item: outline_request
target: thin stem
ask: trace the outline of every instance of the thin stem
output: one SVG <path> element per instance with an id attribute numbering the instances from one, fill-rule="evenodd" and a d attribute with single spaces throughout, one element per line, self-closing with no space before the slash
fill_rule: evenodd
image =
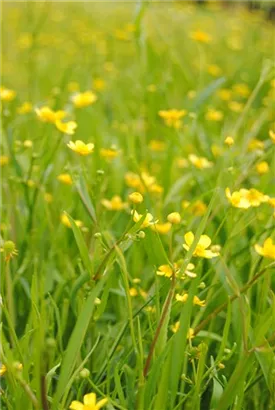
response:
<path id="1" fill-rule="evenodd" d="M 200 330 L 204 328 L 208 322 L 212 320 L 214 318 L 222 311 L 226 308 L 229 303 L 229 302 L 233 302 L 235 300 L 240 297 L 240 295 L 246 292 L 251 286 L 255 284 L 260 277 L 264 274 L 266 270 L 274 266 L 275 266 L 275 262 L 272 262 L 263 269 L 256 275 L 245 285 L 241 288 L 238 294 L 235 294 L 230 297 L 227 301 L 222 304 L 217 308 L 204 320 L 196 327 L 194 331 L 194 335 L 198 334 Z"/>

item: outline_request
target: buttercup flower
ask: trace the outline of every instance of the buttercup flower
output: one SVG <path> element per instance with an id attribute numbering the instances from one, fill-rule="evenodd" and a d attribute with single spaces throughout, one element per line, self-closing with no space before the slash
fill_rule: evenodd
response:
<path id="1" fill-rule="evenodd" d="M 1 101 L 9 102 L 15 99 L 16 95 L 16 92 L 13 90 L 6 88 L 2 86 L 0 89 L 0 97 Z"/>
<path id="2" fill-rule="evenodd" d="M 188 297 L 188 293 L 185 293 L 181 295 L 177 293 L 175 296 L 175 299 L 180 302 L 185 303 L 187 301 Z M 194 296 L 193 299 L 193 304 L 196 305 L 203 307 L 207 304 L 206 303 L 205 300 L 200 300 L 198 296 Z"/>
<path id="3" fill-rule="evenodd" d="M 247 191 L 245 195 L 246 195 L 246 197 L 252 207 L 257 207 L 261 205 L 261 203 L 263 203 L 268 202 L 269 198 L 267 195 L 265 195 L 256 189 L 252 188 L 251 189 Z"/>
<path id="4" fill-rule="evenodd" d="M 184 110 L 170 109 L 168 110 L 160 110 L 158 114 L 163 119 L 165 123 L 168 127 L 172 127 L 177 129 L 181 127 L 182 124 L 181 119 L 183 117 L 188 113 Z"/>
<path id="5" fill-rule="evenodd" d="M 224 141 L 225 144 L 229 146 L 235 145 L 233 144 L 235 143 L 233 138 L 231 136 L 227 136 Z"/>
<path id="6" fill-rule="evenodd" d="M 194 216 L 201 216 L 205 214 L 207 210 L 207 206 L 203 201 L 199 200 L 197 200 L 190 206 L 190 210 Z"/>
<path id="7" fill-rule="evenodd" d="M 166 146 L 165 142 L 158 140 L 151 140 L 149 144 L 149 148 L 153 151 L 157 152 L 161 152 L 165 150 Z"/>
<path id="8" fill-rule="evenodd" d="M 2 376 L 7 372 L 7 368 L 3 363 L 0 368 L 0 376 Z"/>
<path id="9" fill-rule="evenodd" d="M 157 221 L 154 222 L 153 219 L 153 215 L 150 213 L 146 213 L 146 216 L 141 226 L 141 229 L 149 226 L 155 224 L 153 223 L 157 223 Z M 133 219 L 136 224 L 143 216 L 136 211 L 134 211 L 132 210 L 131 213 L 133 215 Z"/>
<path id="10" fill-rule="evenodd" d="M 139 204 L 143 202 L 143 196 L 138 192 L 134 192 L 130 194 L 129 194 L 128 198 L 130 202 L 131 202 L 135 204 Z"/>
<path id="11" fill-rule="evenodd" d="M 270 138 L 273 143 L 275 143 L 275 132 L 271 130 L 270 129 L 269 134 Z"/>
<path id="12" fill-rule="evenodd" d="M 156 223 L 153 225 L 151 225 L 151 229 L 161 234 L 166 234 L 171 230 L 172 224 L 169 222 L 165 222 L 167 223 Z"/>
<path id="13" fill-rule="evenodd" d="M 66 116 L 66 112 L 61 110 L 56 112 L 46 106 L 42 106 L 44 107 L 34 109 L 37 115 L 37 116 L 42 122 L 51 123 L 57 123 L 55 122 L 62 119 Z"/>
<path id="14" fill-rule="evenodd" d="M 235 207 L 240 208 L 247 209 L 250 207 L 250 203 L 247 197 L 248 190 L 244 189 L 239 190 L 241 191 L 236 191 L 231 194 L 230 189 L 227 187 L 225 191 L 226 196 L 229 201 Z"/>
<path id="15" fill-rule="evenodd" d="M 18 255 L 18 251 L 14 242 L 9 240 L 7 241 L 5 241 L 3 245 L 0 249 L 0 252 L 3 252 L 5 255 L 5 261 L 7 262 L 13 257 Z"/>
<path id="16" fill-rule="evenodd" d="M 269 172 L 269 166 L 267 162 L 265 161 L 263 161 L 257 164 L 256 165 L 256 171 L 261 175 L 265 174 Z"/>
<path id="17" fill-rule="evenodd" d="M 263 246 L 257 245 L 259 244 L 255 244 L 255 249 L 258 254 L 264 257 L 272 259 L 275 259 L 275 242 L 274 244 L 272 238 L 267 238 L 264 242 Z"/>
<path id="18" fill-rule="evenodd" d="M 0 158 L 0 166 L 4 166 L 8 164 L 9 164 L 9 157 L 5 155 L 1 155 Z"/>
<path id="19" fill-rule="evenodd" d="M 222 120 L 224 116 L 223 112 L 213 109 L 211 109 L 209 108 L 205 116 L 206 120 L 213 121 L 217 121 L 217 122 Z"/>
<path id="20" fill-rule="evenodd" d="M 249 151 L 262 150 L 264 149 L 264 145 L 263 141 L 257 139 L 253 139 L 249 142 L 248 149 Z"/>
<path id="21" fill-rule="evenodd" d="M 71 141 L 67 144 L 68 147 L 75 152 L 83 156 L 86 156 L 90 154 L 94 151 L 94 144 L 92 143 L 85 144 L 84 142 L 80 140 L 76 140 L 75 142 Z"/>
<path id="22" fill-rule="evenodd" d="M 198 31 L 195 31 L 190 34 L 190 38 L 198 42 L 208 44 L 211 42 L 212 38 L 209 34 L 200 30 L 196 30 Z"/>
<path id="23" fill-rule="evenodd" d="M 213 163 L 209 161 L 208 160 L 208 159 L 203 157 L 199 157 L 193 154 L 190 154 L 188 157 L 189 161 L 197 168 L 200 169 L 204 169 L 211 168 L 213 165 Z"/>
<path id="24" fill-rule="evenodd" d="M 65 213 L 62 213 L 60 218 L 63 225 L 68 226 L 66 227 L 71 228 L 71 223 L 68 217 Z M 78 227 L 82 227 L 83 226 L 83 222 L 79 220 L 74 220 L 75 223 Z"/>
<path id="25" fill-rule="evenodd" d="M 173 212 L 171 213 L 167 216 L 167 220 L 172 224 L 179 224 L 181 221 L 181 217 L 179 213 L 177 212 Z"/>
<path id="26" fill-rule="evenodd" d="M 33 106 L 32 105 L 30 102 L 24 102 L 21 106 L 17 108 L 18 115 L 19 114 L 26 114 L 32 111 Z"/>
<path id="27" fill-rule="evenodd" d="M 61 182 L 67 185 L 72 185 L 73 181 L 70 175 L 71 174 L 66 173 L 62 173 L 57 176 L 57 179 Z"/>
<path id="28" fill-rule="evenodd" d="M 75 121 L 61 122 L 63 121 L 57 120 L 55 123 L 56 126 L 58 130 L 65 134 L 69 135 L 73 135 L 75 132 L 76 127 L 77 129 L 77 125 Z"/>
<path id="29" fill-rule="evenodd" d="M 122 201 L 121 197 L 117 195 L 115 195 L 111 200 L 103 199 L 101 202 L 104 207 L 109 210 L 114 210 L 118 211 L 127 208 L 128 204 L 127 203 Z"/>
<path id="30" fill-rule="evenodd" d="M 70 405 L 69 409 L 74 410 L 99 410 L 103 407 L 105 406 L 109 399 L 105 398 L 100 400 L 101 401 L 96 402 L 96 394 L 94 393 L 89 393 L 84 396 L 84 398 L 83 403 L 82 403 L 78 401 L 72 401 L 71 405 Z"/>
<path id="31" fill-rule="evenodd" d="M 201 257 L 209 259 L 219 256 L 219 252 L 213 252 L 206 248 L 209 248 L 211 244 L 211 239 L 206 235 L 201 235 L 193 253 L 194 256 Z M 194 240 L 194 234 L 190 231 L 184 235 L 184 237 L 186 244 L 183 245 L 184 249 L 189 250 Z"/>
<path id="32" fill-rule="evenodd" d="M 78 93 L 72 97 L 72 101 L 74 105 L 78 108 L 80 108 L 88 106 L 92 104 L 97 100 L 97 96 L 91 91 L 85 91 L 87 92 L 79 93 Z"/>

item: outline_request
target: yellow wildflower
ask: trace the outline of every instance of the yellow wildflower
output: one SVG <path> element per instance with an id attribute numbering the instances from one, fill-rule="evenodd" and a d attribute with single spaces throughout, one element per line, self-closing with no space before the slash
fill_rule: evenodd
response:
<path id="1" fill-rule="evenodd" d="M 232 95 L 232 91 L 229 89 L 221 89 L 217 91 L 217 94 L 220 99 L 224 101 L 228 101 L 230 100 Z"/>
<path id="2" fill-rule="evenodd" d="M 191 32 L 190 37 L 192 39 L 198 42 L 208 44 L 212 41 L 212 37 L 207 33 L 200 30 L 196 30 L 198 31 Z"/>
<path id="3" fill-rule="evenodd" d="M 256 171 L 261 175 L 265 174 L 269 172 L 269 166 L 267 162 L 265 161 L 263 161 L 259 163 L 256 166 Z"/>
<path id="4" fill-rule="evenodd" d="M 5 155 L 1 155 L 0 158 L 0 166 L 4 166 L 9 164 L 9 157 Z"/>
<path id="5" fill-rule="evenodd" d="M 247 84 L 243 83 L 239 84 L 235 84 L 233 87 L 233 90 L 234 92 L 242 97 L 248 97 L 250 93 L 250 89 Z"/>
<path id="6" fill-rule="evenodd" d="M 96 102 L 97 100 L 97 96 L 91 91 L 85 91 L 87 92 L 79 93 L 78 93 L 72 97 L 72 101 L 75 106 L 75 107 L 79 108 L 86 107 Z"/>
<path id="7" fill-rule="evenodd" d="M 171 326 L 171 329 L 173 333 L 179 332 L 178 331 L 180 326 L 180 322 L 178 320 L 176 323 Z"/>
<path id="8" fill-rule="evenodd" d="M 23 142 L 23 146 L 26 148 L 31 148 L 33 146 L 33 142 L 30 140 L 26 140 Z"/>
<path id="9" fill-rule="evenodd" d="M 196 276 L 197 278 L 197 274 L 194 272 L 193 271 L 195 267 L 195 265 L 191 263 L 188 263 L 187 267 L 184 272 L 182 276 L 181 275 L 181 279 L 185 279 L 186 275 L 187 276 L 191 279 L 195 278 Z"/>
<path id="10" fill-rule="evenodd" d="M 209 108 L 205 116 L 206 120 L 213 121 L 217 121 L 217 122 L 222 120 L 224 116 L 223 112 L 221 111 L 216 110 L 211 108 Z"/>
<path id="11" fill-rule="evenodd" d="M 132 287 L 132 288 L 129 289 L 129 292 L 130 296 L 134 297 L 138 295 L 138 293 L 137 289 Z"/>
<path id="12" fill-rule="evenodd" d="M 171 213 L 167 216 L 167 220 L 172 224 L 179 224 L 181 221 L 181 217 L 179 213 L 177 212 L 173 212 Z"/>
<path id="13" fill-rule="evenodd" d="M 84 142 L 80 140 L 76 140 L 75 142 L 71 141 L 67 144 L 68 147 L 75 152 L 83 156 L 86 156 L 90 154 L 94 151 L 94 144 L 92 143 L 85 144 Z"/>
<path id="14" fill-rule="evenodd" d="M 20 114 L 26 114 L 32 111 L 33 106 L 32 105 L 30 102 L 24 102 L 22 105 L 17 108 L 17 113 Z"/>
<path id="15" fill-rule="evenodd" d="M 151 229 L 161 234 L 166 234 L 171 230 L 171 226 L 172 226 L 170 222 L 165 222 L 167 223 L 157 223 L 151 226 Z"/>
<path id="16" fill-rule="evenodd" d="M 153 151 L 157 152 L 161 152 L 165 150 L 166 146 L 165 142 L 158 140 L 151 140 L 149 144 L 149 148 Z"/>
<path id="17" fill-rule="evenodd" d="M 40 108 L 36 108 L 35 111 L 39 119 L 43 122 L 52 123 L 56 123 L 57 120 L 61 120 L 62 119 L 66 116 L 66 112 L 61 110 L 55 112 L 53 110 L 46 106 L 44 106 Z"/>
<path id="18" fill-rule="evenodd" d="M 74 410 L 99 410 L 103 407 L 105 406 L 109 399 L 105 398 L 97 402 L 96 401 L 96 394 L 94 393 L 89 393 L 84 396 L 84 398 L 83 403 L 78 401 L 72 401 L 71 405 L 70 405 L 69 409 Z"/>
<path id="19" fill-rule="evenodd" d="M 232 111 L 236 113 L 239 113 L 243 111 L 244 105 L 241 103 L 236 101 L 232 101 L 228 103 L 228 108 Z"/>
<path id="20" fill-rule="evenodd" d="M 268 202 L 269 198 L 267 195 L 265 195 L 256 189 L 253 188 L 249 190 L 246 193 L 246 197 L 252 207 L 257 207 L 261 205 L 261 203 Z"/>
<path id="21" fill-rule="evenodd" d="M 253 139 L 249 142 L 248 149 L 249 151 L 262 150 L 264 149 L 264 145 L 263 141 L 257 139 Z"/>
<path id="22" fill-rule="evenodd" d="M 131 202 L 135 204 L 139 204 L 143 202 L 143 196 L 138 192 L 134 192 L 130 194 L 129 194 L 128 198 L 130 202 Z"/>
<path id="23" fill-rule="evenodd" d="M 182 124 L 181 118 L 185 116 L 187 114 L 186 110 L 168 109 L 170 110 L 160 110 L 158 114 L 163 119 L 165 123 L 168 127 L 172 127 L 176 129 L 180 128 Z"/>
<path id="24" fill-rule="evenodd" d="M 255 249 L 258 254 L 264 257 L 275 259 L 275 243 L 273 244 L 272 238 L 267 238 L 264 242 L 263 246 L 261 246 L 257 244 L 255 244 Z"/>
<path id="25" fill-rule="evenodd" d="M 3 363 L 0 368 L 0 376 L 2 376 L 7 372 L 7 368 Z"/>
<path id="26" fill-rule="evenodd" d="M 214 64 L 210 65 L 208 65 L 207 68 L 207 72 L 211 75 L 215 77 L 220 76 L 222 73 L 222 71 L 220 67 Z"/>
<path id="27" fill-rule="evenodd" d="M 211 168 L 213 165 L 214 164 L 207 159 L 208 158 L 203 157 L 199 157 L 193 154 L 190 154 L 188 157 L 189 160 L 196 168 L 201 169 Z"/>
<path id="28" fill-rule="evenodd" d="M 157 271 L 156 272 L 157 275 L 160 276 L 164 276 L 170 278 L 172 277 L 173 273 L 173 271 L 170 265 L 163 265 L 159 266 Z"/>
<path id="29" fill-rule="evenodd" d="M 275 143 L 275 132 L 271 130 L 269 130 L 269 135 L 272 142 Z"/>
<path id="30" fill-rule="evenodd" d="M 93 82 L 94 89 L 98 91 L 101 91 L 105 89 L 106 88 L 106 84 L 104 80 L 100 78 L 95 78 Z"/>
<path id="31" fill-rule="evenodd" d="M 112 148 L 108 149 L 102 148 L 100 151 L 100 156 L 106 159 L 111 161 L 112 160 L 116 158 L 119 154 L 119 152 L 116 148 Z"/>
<path id="32" fill-rule="evenodd" d="M 157 221 L 154 222 L 153 219 L 153 215 L 150 213 L 146 213 L 146 216 L 140 228 L 145 228 L 149 226 L 155 224 L 153 223 L 157 223 Z M 143 215 L 139 214 L 136 210 L 132 210 L 131 214 L 133 215 L 133 219 L 136 224 L 142 217 L 143 219 Z"/>
<path id="33" fill-rule="evenodd" d="M 118 211 L 126 208 L 128 205 L 127 203 L 122 201 L 121 197 L 117 195 L 114 196 L 110 199 L 112 200 L 103 199 L 101 202 L 104 207 L 108 210 L 113 210 Z"/>
<path id="34" fill-rule="evenodd" d="M 225 191 L 226 196 L 229 201 L 233 206 L 238 208 L 247 209 L 250 207 L 250 203 L 247 197 L 248 190 L 244 189 L 239 190 L 241 191 L 236 191 L 231 194 L 230 189 L 227 187 Z"/>
<path id="35" fill-rule="evenodd" d="M 186 302 L 188 298 L 188 294 L 186 293 L 185 293 L 181 295 L 177 293 L 175 297 L 177 301 L 184 303 Z M 206 303 L 205 300 L 200 300 L 198 296 L 194 296 L 193 299 L 193 304 L 196 305 L 203 307 L 207 304 Z"/>
<path id="36" fill-rule="evenodd" d="M 190 206 L 190 210 L 194 216 L 201 216 L 205 214 L 207 210 L 207 206 L 206 205 L 203 201 L 199 200 L 197 200 Z"/>
<path id="37" fill-rule="evenodd" d="M 212 252 L 211 250 L 207 249 L 211 244 L 211 239 L 206 235 L 201 235 L 193 253 L 194 256 L 201 257 L 209 259 L 219 256 L 219 252 Z M 184 237 L 186 244 L 183 245 L 184 249 L 189 250 L 194 240 L 194 234 L 190 231 L 184 235 Z"/>
<path id="38" fill-rule="evenodd" d="M 62 224 L 69 228 L 71 228 L 71 223 L 68 217 L 65 213 L 62 213 L 61 216 L 61 220 Z M 78 227 L 82 227 L 83 226 L 83 222 L 79 220 L 74 220 L 75 223 Z"/>
<path id="39" fill-rule="evenodd" d="M 72 185 L 73 181 L 70 175 L 71 174 L 66 173 L 62 173 L 58 175 L 57 178 L 59 181 L 67 185 Z"/>
<path id="40" fill-rule="evenodd" d="M 58 119 L 55 123 L 56 126 L 59 131 L 63 133 L 69 135 L 73 135 L 75 132 L 76 127 L 77 129 L 77 125 L 75 121 L 69 121 L 65 123 L 59 120 Z"/>
<path id="41" fill-rule="evenodd" d="M 6 88 L 2 86 L 0 89 L 0 97 L 1 101 L 9 102 L 15 99 L 16 95 L 16 92 L 13 90 Z"/>
<path id="42" fill-rule="evenodd" d="M 227 136 L 224 141 L 225 144 L 229 146 L 235 145 L 233 144 L 235 143 L 233 137 L 229 136 Z"/>
<path id="43" fill-rule="evenodd" d="M 13 257 L 18 255 L 18 251 L 14 242 L 10 240 L 6 241 L 5 241 L 3 245 L 0 249 L 0 252 L 3 252 L 5 255 L 5 261 L 7 262 Z"/>

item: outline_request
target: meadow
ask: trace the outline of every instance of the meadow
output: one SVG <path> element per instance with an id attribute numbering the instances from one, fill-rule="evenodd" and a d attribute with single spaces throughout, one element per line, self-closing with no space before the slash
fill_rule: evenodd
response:
<path id="1" fill-rule="evenodd" d="M 100 410 L 273 410 L 275 406 L 275 129 L 274 25 L 262 10 L 250 11 L 241 6 L 227 8 L 215 2 L 200 6 L 193 3 L 105 2 L 26 2 L 3 2 L 1 104 L 2 129 L 1 152 L 1 346 L 1 408 L 11 410 Z"/>

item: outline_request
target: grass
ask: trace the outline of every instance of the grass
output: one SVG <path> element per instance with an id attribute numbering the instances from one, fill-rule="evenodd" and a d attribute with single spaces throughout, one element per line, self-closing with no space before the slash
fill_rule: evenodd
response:
<path id="1" fill-rule="evenodd" d="M 275 194 L 274 95 L 275 87 L 272 43 L 274 28 L 261 10 L 250 12 L 239 6 L 229 10 L 214 3 L 201 7 L 185 3 L 95 3 L 7 2 L 3 4 L 2 121 L 1 169 L 2 175 L 1 270 L 2 317 L 1 332 L 1 404 L 3 409 L 82 409 L 83 397 L 93 391 L 107 410 L 178 410 L 182 409 L 241 410 L 272 410 L 275 405 L 275 327 L 274 274 L 275 270 L 274 199 Z M 95 145 L 82 147 L 89 155 L 81 155 L 66 145 L 77 140 Z M 78 126 L 72 133 L 63 127 L 70 120 Z M 66 111 L 66 117 L 58 123 L 56 110 Z M 128 195 L 134 192 L 142 193 L 133 200 Z M 86 409 L 97 410 L 101 407 L 90 404 Z"/>

